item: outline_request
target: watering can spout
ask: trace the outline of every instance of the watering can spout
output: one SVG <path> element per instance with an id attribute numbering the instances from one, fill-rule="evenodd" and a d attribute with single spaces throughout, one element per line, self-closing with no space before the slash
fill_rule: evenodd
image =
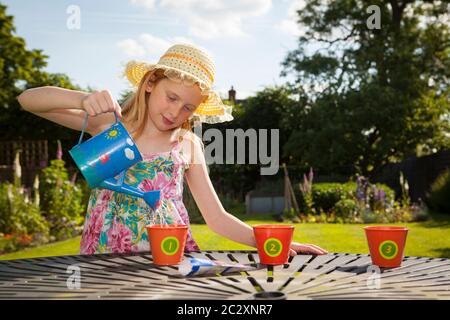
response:
<path id="1" fill-rule="evenodd" d="M 143 197 L 144 201 L 153 209 L 156 209 L 156 206 L 158 202 L 160 199 L 160 190 L 153 190 L 155 191 L 144 192 Z"/>
<path id="2" fill-rule="evenodd" d="M 118 181 L 113 178 L 109 178 L 100 183 L 100 187 L 118 192 L 141 198 L 143 198 L 146 203 L 154 210 L 157 203 L 160 198 L 160 190 L 154 190 L 146 192 L 140 190 L 140 189 L 121 183 L 123 181 Z"/>

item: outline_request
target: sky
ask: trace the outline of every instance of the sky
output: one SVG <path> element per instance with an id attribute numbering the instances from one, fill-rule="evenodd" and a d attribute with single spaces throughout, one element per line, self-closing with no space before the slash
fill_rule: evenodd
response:
<path id="1" fill-rule="evenodd" d="M 25 39 L 28 49 L 41 49 L 48 57 L 47 71 L 53 73 L 63 73 L 69 76 L 72 82 L 84 88 L 91 87 L 96 90 L 109 89 L 117 100 L 123 91 L 131 87 L 122 75 L 125 64 L 131 59 L 155 64 L 168 48 L 177 43 L 193 44 L 206 51 L 211 55 L 216 66 L 216 81 L 213 88 L 224 98 L 228 98 L 228 90 L 233 86 L 236 91 L 236 99 L 244 99 L 269 86 L 280 85 L 293 78 L 280 78 L 281 64 L 288 52 L 295 49 L 300 31 L 296 23 L 295 11 L 304 5 L 304 0 L 124 0 L 42 0 L 38 1 L 24 0 L 0 0 L 7 8 L 7 14 L 13 16 L 17 35 Z"/>

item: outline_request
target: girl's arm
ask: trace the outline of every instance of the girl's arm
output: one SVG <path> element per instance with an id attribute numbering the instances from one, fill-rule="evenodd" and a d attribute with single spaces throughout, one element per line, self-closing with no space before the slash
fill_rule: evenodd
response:
<path id="1" fill-rule="evenodd" d="M 192 140 L 190 153 L 191 157 L 189 169 L 184 173 L 190 190 L 197 205 L 209 228 L 213 231 L 232 240 L 252 247 L 256 247 L 256 243 L 254 238 L 252 226 L 251 227 L 227 212 L 223 207 L 216 193 L 209 177 L 203 152 L 202 141 L 192 133 Z"/>
<path id="2" fill-rule="evenodd" d="M 196 203 L 201 213 L 210 229 L 215 232 L 234 241 L 253 247 L 257 247 L 253 232 L 253 228 L 227 212 L 223 207 L 218 197 L 210 180 L 203 151 L 203 145 L 200 139 L 192 133 L 194 142 L 192 143 L 191 154 L 191 164 L 185 174 L 188 185 Z M 292 242 L 291 246 L 290 255 L 294 255 L 298 252 L 318 255 L 327 253 L 327 251 L 317 246 L 310 244 L 303 244 Z"/>
<path id="3" fill-rule="evenodd" d="M 86 131 L 92 135 L 103 130 L 108 125 L 114 122 L 114 115 L 110 112 L 116 110 L 121 117 L 120 108 L 117 102 L 113 99 L 109 91 L 105 90 L 98 92 L 89 93 L 50 86 L 45 86 L 24 90 L 17 98 L 23 109 L 36 115 L 72 129 L 80 131 L 87 111 L 90 116 Z"/>

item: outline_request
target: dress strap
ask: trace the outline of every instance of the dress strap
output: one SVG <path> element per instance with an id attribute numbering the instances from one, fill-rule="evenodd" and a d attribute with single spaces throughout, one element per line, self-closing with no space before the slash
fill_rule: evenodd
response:
<path id="1" fill-rule="evenodd" d="M 175 150 L 179 149 L 180 145 L 181 145 L 179 137 L 178 139 L 173 142 L 172 141 L 171 153 Z"/>
<path id="2" fill-rule="evenodd" d="M 173 142 L 173 146 L 170 154 L 172 158 L 177 163 L 184 167 L 186 171 L 189 167 L 189 161 L 186 159 L 185 154 L 183 148 L 183 144 L 182 142 L 187 139 L 187 140 L 191 140 L 187 138 L 186 139 L 185 135 L 178 135 L 177 140 Z"/>

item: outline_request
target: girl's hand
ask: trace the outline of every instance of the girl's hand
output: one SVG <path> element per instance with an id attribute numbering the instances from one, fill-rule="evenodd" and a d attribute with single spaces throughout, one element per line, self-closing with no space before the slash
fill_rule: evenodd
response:
<path id="1" fill-rule="evenodd" d="M 112 112 L 115 111 L 118 117 L 122 119 L 121 108 L 119 104 L 113 97 L 109 90 L 103 90 L 101 91 L 95 91 L 86 95 L 81 102 L 82 109 L 86 111 L 90 116 L 95 116 L 102 113 Z"/>
<path id="2" fill-rule="evenodd" d="M 321 255 L 326 254 L 329 252 L 313 244 L 301 244 L 296 242 L 292 242 L 290 248 L 289 256 L 294 256 L 298 254 L 299 253 L 304 254 L 317 255 Z"/>

